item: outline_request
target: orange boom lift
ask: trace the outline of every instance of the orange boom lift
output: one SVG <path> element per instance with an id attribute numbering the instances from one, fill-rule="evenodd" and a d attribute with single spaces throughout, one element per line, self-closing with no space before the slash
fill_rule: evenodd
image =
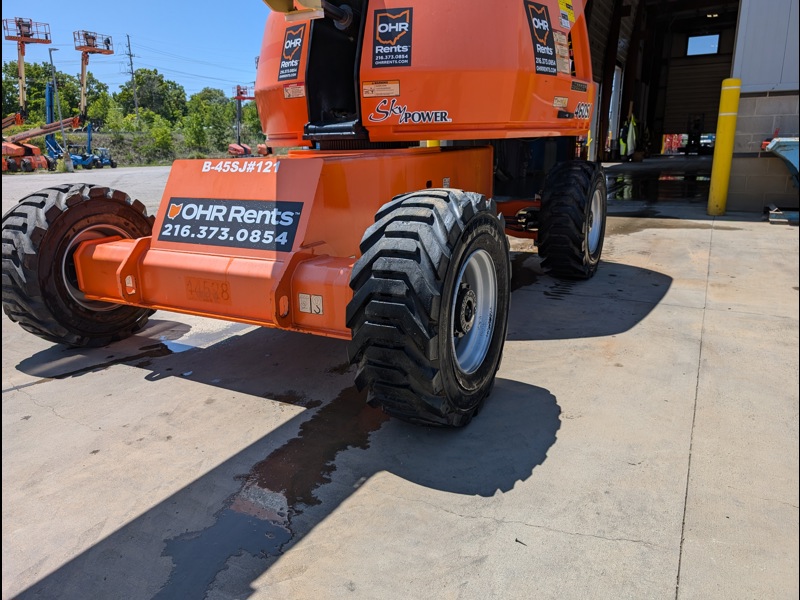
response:
<path id="1" fill-rule="evenodd" d="M 510 290 L 509 234 L 533 238 L 550 274 L 581 280 L 594 275 L 602 249 L 607 207 L 602 169 L 578 157 L 576 139 L 587 134 L 595 96 L 583 2 L 508 0 L 493 3 L 461 0 L 264 0 L 270 7 L 259 61 L 255 95 L 268 147 L 296 148 L 281 156 L 175 161 L 156 217 L 148 217 L 142 204 L 121 191 L 88 185 L 67 185 L 43 190 L 23 200 L 3 218 L 3 308 L 12 320 L 45 339 L 70 345 L 103 345 L 137 331 L 156 308 L 350 340 L 349 359 L 358 366 L 356 383 L 368 389 L 368 401 L 396 417 L 427 425 L 464 426 L 491 392 L 506 336 Z"/>

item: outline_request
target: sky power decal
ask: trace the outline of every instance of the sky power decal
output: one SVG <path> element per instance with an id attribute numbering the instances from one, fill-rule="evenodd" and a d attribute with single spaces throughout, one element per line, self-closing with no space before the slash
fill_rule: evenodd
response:
<path id="1" fill-rule="evenodd" d="M 412 8 L 401 8 L 397 9 L 384 9 L 375 11 L 374 23 L 373 68 L 386 67 L 407 66 L 411 65 L 412 37 Z"/>
<path id="2" fill-rule="evenodd" d="M 389 99 L 384 97 L 367 119 L 374 123 L 380 123 L 396 117 L 398 124 L 415 124 L 446 123 L 453 122 L 447 110 L 435 110 L 409 111 L 407 105 L 402 105 L 398 103 L 396 98 Z"/>
<path id="3" fill-rule="evenodd" d="M 293 246 L 303 206 L 301 202 L 203 199 L 189 198 L 170 198 L 165 219 L 158 236 L 159 241 L 290 252 Z"/>
<path id="4" fill-rule="evenodd" d="M 303 23 L 298 25 L 286 28 L 283 49 L 281 57 L 278 77 L 278 81 L 290 80 L 298 78 L 300 58 L 302 54 L 302 47 L 307 24 Z"/>
<path id="5" fill-rule="evenodd" d="M 535 69 L 536 73 L 547 75 L 557 75 L 557 61 L 551 23 L 547 6 L 528 0 L 524 0 L 524 6 L 531 33 L 535 60 Z"/>

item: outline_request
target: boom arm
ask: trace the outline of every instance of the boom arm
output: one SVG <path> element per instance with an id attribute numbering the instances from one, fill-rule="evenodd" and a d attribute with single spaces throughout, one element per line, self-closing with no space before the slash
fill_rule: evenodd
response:
<path id="1" fill-rule="evenodd" d="M 14 114 L 3 117 L 2 124 L 2 129 L 4 130 L 12 126 L 17 125 L 21 125 L 24 121 L 20 112 Z"/>
<path id="2" fill-rule="evenodd" d="M 7 138 L 8 141 L 14 143 L 21 143 L 36 137 L 53 133 L 62 127 L 76 128 L 80 126 L 80 117 L 71 117 L 61 121 L 47 124 L 40 127 L 36 128 L 16 134 Z"/>

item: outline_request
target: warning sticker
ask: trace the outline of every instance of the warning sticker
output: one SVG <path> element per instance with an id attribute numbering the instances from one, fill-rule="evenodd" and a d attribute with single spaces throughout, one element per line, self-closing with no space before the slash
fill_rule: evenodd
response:
<path id="1" fill-rule="evenodd" d="M 296 26 L 287 28 L 285 32 L 283 51 L 282 53 L 278 77 L 278 81 L 297 79 L 298 75 L 300 59 L 307 25 L 303 23 Z"/>
<path id="2" fill-rule="evenodd" d="M 556 52 L 559 56 L 569 57 L 569 49 L 567 37 L 563 32 L 558 31 L 554 31 L 553 36 Z"/>
<path id="3" fill-rule="evenodd" d="M 560 16 L 559 20 L 562 28 L 569 30 L 574 22 L 575 20 L 574 12 L 572 4 L 566 0 L 559 0 Z"/>
<path id="4" fill-rule="evenodd" d="M 306 96 L 305 86 L 302 84 L 285 84 L 284 87 L 284 97 L 287 99 L 297 98 L 301 98 Z"/>
<path id="5" fill-rule="evenodd" d="M 413 8 L 408 8 L 375 10 L 374 18 L 373 68 L 407 66 L 411 65 L 412 41 L 412 24 Z"/>
<path id="6" fill-rule="evenodd" d="M 570 54 L 567 35 L 560 31 L 553 31 L 553 38 L 555 47 L 556 55 L 557 68 L 560 73 L 568 74 L 569 76 L 571 70 L 570 65 Z"/>
<path id="7" fill-rule="evenodd" d="M 388 81 L 364 81 L 362 87 L 362 93 L 364 98 L 379 97 L 392 97 L 400 95 L 400 80 L 390 80 Z"/>
<path id="8" fill-rule="evenodd" d="M 531 34 L 535 59 L 535 73 L 550 75 L 557 75 L 557 65 L 551 23 L 547 6 L 529 0 L 525 0 L 525 8 Z"/>
<path id="9" fill-rule="evenodd" d="M 298 296 L 299 311 L 301 312 L 320 315 L 324 314 L 323 309 L 323 297 L 320 295 L 313 295 L 301 293 Z"/>
<path id="10" fill-rule="evenodd" d="M 562 109 L 566 109 L 566 108 L 568 104 L 568 99 L 567 97 L 563 97 L 556 96 L 554 99 L 553 103 L 553 107 Z"/>

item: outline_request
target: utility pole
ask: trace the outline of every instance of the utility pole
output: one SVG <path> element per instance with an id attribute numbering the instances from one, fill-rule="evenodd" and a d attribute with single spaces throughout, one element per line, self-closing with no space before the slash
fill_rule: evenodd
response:
<path id="1" fill-rule="evenodd" d="M 127 40 L 127 55 L 129 59 L 130 74 L 131 76 L 135 111 L 137 122 L 139 118 L 138 98 L 137 97 L 135 77 L 135 72 L 133 66 L 133 55 L 131 51 L 130 40 L 129 34 L 126 34 Z"/>

